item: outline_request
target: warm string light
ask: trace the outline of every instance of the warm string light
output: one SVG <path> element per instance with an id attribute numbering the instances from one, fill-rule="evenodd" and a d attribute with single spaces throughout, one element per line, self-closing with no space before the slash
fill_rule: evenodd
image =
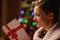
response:
<path id="1" fill-rule="evenodd" d="M 27 26 L 27 24 L 23 24 L 23 27 L 26 28 Z"/>
<path id="2" fill-rule="evenodd" d="M 35 4 L 35 2 L 33 0 L 32 3 L 33 7 Z"/>

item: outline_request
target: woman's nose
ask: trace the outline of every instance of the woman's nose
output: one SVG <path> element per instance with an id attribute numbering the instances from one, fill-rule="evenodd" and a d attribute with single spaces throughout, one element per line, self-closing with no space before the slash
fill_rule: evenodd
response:
<path id="1" fill-rule="evenodd" d="M 34 15 L 33 19 L 34 21 L 36 17 Z"/>

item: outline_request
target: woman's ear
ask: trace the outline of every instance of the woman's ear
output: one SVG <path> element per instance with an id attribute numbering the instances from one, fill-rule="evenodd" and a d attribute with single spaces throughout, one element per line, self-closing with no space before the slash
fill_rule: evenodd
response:
<path id="1" fill-rule="evenodd" d="M 51 12 L 48 14 L 48 17 L 51 21 L 54 17 L 54 14 L 55 13 Z"/>

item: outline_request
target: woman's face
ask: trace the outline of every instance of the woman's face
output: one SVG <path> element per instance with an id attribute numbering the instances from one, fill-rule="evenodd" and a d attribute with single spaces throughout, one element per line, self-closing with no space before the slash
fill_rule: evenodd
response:
<path id="1" fill-rule="evenodd" d="M 48 25 L 49 21 L 48 15 L 46 15 L 44 11 L 40 8 L 37 6 L 34 8 L 34 13 L 35 15 L 33 19 L 34 20 L 37 22 L 37 27 L 40 27 Z"/>

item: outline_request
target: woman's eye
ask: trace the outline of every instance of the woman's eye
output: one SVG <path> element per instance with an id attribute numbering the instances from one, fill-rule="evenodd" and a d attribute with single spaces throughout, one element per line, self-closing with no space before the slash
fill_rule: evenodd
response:
<path id="1" fill-rule="evenodd" d="M 35 15 L 39 17 L 40 15 L 41 14 L 35 13 Z"/>
<path id="2" fill-rule="evenodd" d="M 41 14 L 36 15 L 39 17 L 40 15 Z"/>

